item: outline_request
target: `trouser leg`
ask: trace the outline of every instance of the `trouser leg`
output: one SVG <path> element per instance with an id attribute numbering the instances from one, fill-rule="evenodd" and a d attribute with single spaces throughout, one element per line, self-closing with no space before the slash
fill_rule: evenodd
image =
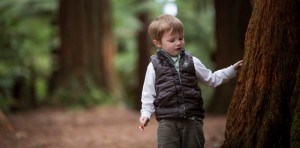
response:
<path id="1" fill-rule="evenodd" d="M 177 123 L 179 123 L 175 120 L 168 120 L 162 119 L 164 120 L 160 120 L 158 124 L 157 137 L 157 147 L 160 148 L 181 148 L 180 145 L 180 139 L 179 134 L 177 128 Z"/>
<path id="2" fill-rule="evenodd" d="M 205 140 L 203 132 L 203 124 L 202 120 L 193 120 L 187 119 L 185 120 L 160 120 L 158 125 L 157 136 L 157 147 L 160 148 L 204 148 L 204 144 Z"/>
<path id="3" fill-rule="evenodd" d="M 203 127 L 203 123 L 201 119 L 201 121 L 197 120 L 185 120 L 183 127 L 181 130 L 182 136 L 182 148 L 204 148 L 205 138 L 204 139 Z"/>

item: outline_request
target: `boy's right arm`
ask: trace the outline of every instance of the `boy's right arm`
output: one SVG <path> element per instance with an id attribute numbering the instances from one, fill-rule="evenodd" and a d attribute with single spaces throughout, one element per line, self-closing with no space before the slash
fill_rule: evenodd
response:
<path id="1" fill-rule="evenodd" d="M 149 121 L 149 118 L 147 117 L 142 117 L 144 116 L 140 117 L 139 122 L 140 120 L 141 125 L 139 127 L 142 132 L 144 129 L 144 127 L 146 127 Z"/>
<path id="2" fill-rule="evenodd" d="M 142 92 L 141 100 L 142 104 L 140 121 L 143 126 L 147 126 L 147 122 L 148 123 L 151 116 L 154 112 L 154 106 L 153 102 L 154 102 L 156 96 L 155 85 L 155 71 L 153 67 L 152 63 L 149 63 L 146 73 L 143 87 Z"/>

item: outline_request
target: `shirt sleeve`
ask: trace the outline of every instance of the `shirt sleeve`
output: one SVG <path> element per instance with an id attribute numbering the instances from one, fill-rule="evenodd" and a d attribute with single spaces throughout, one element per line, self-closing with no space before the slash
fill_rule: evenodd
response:
<path id="1" fill-rule="evenodd" d="M 206 68 L 198 58 L 194 57 L 193 56 L 193 60 L 195 68 L 196 75 L 199 81 L 204 84 L 211 87 L 216 87 L 228 81 L 236 76 L 236 72 L 233 67 L 232 65 L 226 68 L 218 70 L 214 72 L 213 72 L 209 69 Z"/>
<path id="2" fill-rule="evenodd" d="M 155 110 L 154 107 L 154 103 L 153 105 L 156 96 L 155 85 L 155 71 L 153 66 L 151 62 L 150 62 L 147 68 L 147 69 L 143 86 L 141 99 L 142 105 L 141 112 L 141 116 L 148 117 L 150 120 L 151 115 L 153 114 Z"/>

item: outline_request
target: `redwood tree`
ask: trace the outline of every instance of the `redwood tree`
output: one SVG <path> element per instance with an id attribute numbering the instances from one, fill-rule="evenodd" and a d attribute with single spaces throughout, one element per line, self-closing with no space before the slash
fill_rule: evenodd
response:
<path id="1" fill-rule="evenodd" d="M 239 75 L 239 77 L 229 109 L 225 135 L 225 141 L 222 147 L 256 147 L 260 148 L 271 147 L 300 147 L 299 140 L 299 111 L 299 106 L 294 106 L 299 103 L 299 79 L 296 86 L 297 76 L 297 69 L 299 69 L 300 50 L 300 5 L 299 0 L 254 0 L 254 8 L 246 34 L 244 63 Z"/>
<path id="2" fill-rule="evenodd" d="M 115 50 L 114 39 L 112 31 L 112 21 L 110 1 L 106 0 L 60 0 L 60 6 L 59 13 L 61 45 L 60 49 L 58 51 L 58 70 L 54 76 L 55 78 L 55 88 L 62 87 L 65 89 L 75 89 L 75 91 L 82 91 L 90 89 L 90 87 L 100 87 L 109 92 L 115 92 L 118 87 L 115 73 L 113 59 L 114 61 Z"/>

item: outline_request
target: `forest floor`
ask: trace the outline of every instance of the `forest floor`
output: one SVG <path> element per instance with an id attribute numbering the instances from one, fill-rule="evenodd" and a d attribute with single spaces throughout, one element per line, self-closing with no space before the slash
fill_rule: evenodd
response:
<path id="1" fill-rule="evenodd" d="M 52 108 L 43 108 L 17 113 L 9 114 L 7 117 L 13 126 L 14 130 L 9 131 L 0 127 L 0 147 L 3 148 L 88 148 L 156 148 L 156 133 L 157 123 L 154 117 L 142 133 L 138 128 L 139 124 L 138 120 L 139 116 L 139 112 L 132 111 L 124 108 L 114 107 L 98 107 L 85 110 L 71 110 Z M 226 120 L 226 116 L 216 116 L 206 115 L 204 122 L 204 132 L 206 140 L 205 148 L 218 148 L 223 143 Z"/>

